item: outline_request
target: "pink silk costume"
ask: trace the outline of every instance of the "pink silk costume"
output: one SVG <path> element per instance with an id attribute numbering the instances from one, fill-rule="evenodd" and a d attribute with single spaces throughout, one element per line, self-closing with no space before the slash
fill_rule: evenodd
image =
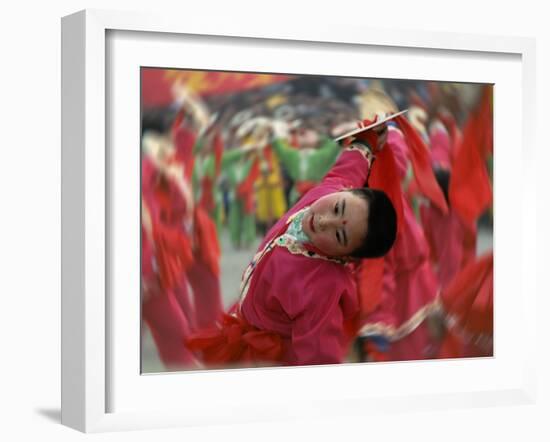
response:
<path id="1" fill-rule="evenodd" d="M 431 258 L 440 288 L 445 288 L 462 267 L 475 258 L 476 246 L 476 229 L 475 224 L 467 226 L 450 206 L 449 213 L 445 214 L 432 205 L 423 205 L 420 209 L 420 215 L 423 229 L 429 244 Z M 443 126 L 439 127 L 435 126 L 430 133 L 430 140 L 432 163 L 435 167 L 451 170 L 453 152 L 453 143 L 452 138 Z"/>
<path id="2" fill-rule="evenodd" d="M 443 124 L 437 124 L 432 127 L 430 131 L 429 141 L 430 145 L 430 151 L 432 163 L 433 166 L 446 169 L 450 169 L 452 161 L 452 142 L 449 134 Z"/>
<path id="3" fill-rule="evenodd" d="M 143 188 L 142 192 L 150 208 L 154 227 L 156 245 L 155 252 L 159 267 L 159 272 L 163 281 L 163 288 L 172 291 L 191 328 L 195 328 L 196 315 L 189 288 L 189 280 L 186 274 L 194 263 L 192 240 L 192 233 L 185 223 L 186 219 L 190 219 L 191 208 L 187 204 L 176 182 L 157 171 L 154 166 L 148 178 L 146 165 L 151 163 L 148 159 L 144 159 L 142 171 Z M 190 131 L 184 128 L 176 133 L 172 129 L 172 137 L 176 146 L 176 154 L 171 161 L 184 167 L 184 173 L 187 177 L 187 167 L 192 166 L 192 155 L 186 152 L 191 149 L 194 137 Z"/>
<path id="4" fill-rule="evenodd" d="M 351 266 L 342 261 L 328 258 L 311 246 L 297 242 L 285 234 L 289 223 L 298 212 L 304 210 L 321 197 L 348 188 L 364 187 L 367 178 L 370 162 L 365 152 L 354 147 L 345 149 L 322 182 L 309 192 L 273 226 L 264 239 L 255 257 L 243 275 L 240 301 L 217 327 L 196 334 L 187 341 L 189 348 L 202 352 L 203 361 L 210 365 L 305 365 L 338 363 L 343 362 L 350 342 L 345 323 L 352 320 L 358 312 L 357 292 Z"/>
<path id="5" fill-rule="evenodd" d="M 405 195 L 401 191 L 401 202 L 403 209 L 403 219 L 394 245 L 390 251 L 383 259 L 383 275 L 378 303 L 372 307 L 372 311 L 362 320 L 359 335 L 368 338 L 377 344 L 377 350 L 383 350 L 370 353 L 375 356 L 375 360 L 413 360 L 434 357 L 434 350 L 425 320 L 429 313 L 438 305 L 436 280 L 430 265 L 428 244 L 415 217 L 411 206 Z M 391 128 L 388 134 L 388 141 L 384 149 L 391 149 L 401 179 L 405 176 L 409 152 L 403 134 L 398 130 Z"/>

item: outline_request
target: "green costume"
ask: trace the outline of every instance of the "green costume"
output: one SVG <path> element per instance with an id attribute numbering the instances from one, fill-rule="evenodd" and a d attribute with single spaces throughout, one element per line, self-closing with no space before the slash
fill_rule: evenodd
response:
<path id="1" fill-rule="evenodd" d="M 292 148 L 284 139 L 275 139 L 272 144 L 273 149 L 283 166 L 294 183 L 290 196 L 289 206 L 294 205 L 303 194 L 305 190 L 317 183 L 319 183 L 335 162 L 341 150 L 339 144 L 329 138 L 324 138 L 319 148 Z"/>

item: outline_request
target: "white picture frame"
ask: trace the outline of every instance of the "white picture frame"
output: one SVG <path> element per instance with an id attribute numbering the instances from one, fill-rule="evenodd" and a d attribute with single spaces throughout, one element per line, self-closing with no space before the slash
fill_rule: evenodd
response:
<path id="1" fill-rule="evenodd" d="M 336 415 L 367 414 L 376 409 L 391 412 L 410 409 L 427 409 L 533 403 L 536 393 L 534 343 L 536 324 L 526 318 L 536 316 L 535 266 L 532 261 L 536 255 L 536 200 L 534 175 L 535 44 L 533 39 L 408 31 L 397 32 L 345 25 L 284 28 L 253 22 L 235 27 L 229 22 L 214 22 L 209 17 L 197 18 L 184 24 L 176 17 L 94 10 L 87 10 L 63 18 L 62 27 L 62 423 L 85 432 L 107 431 Z M 185 39 L 195 38 L 237 39 L 251 46 L 265 42 L 287 48 L 307 44 L 326 52 L 335 47 L 351 51 L 359 48 L 425 50 L 436 55 L 468 53 L 480 63 L 491 54 L 510 58 L 520 69 L 519 111 L 513 116 L 497 115 L 521 148 L 513 154 L 519 161 L 517 172 L 522 175 L 522 185 L 515 191 L 521 205 L 513 224 L 495 231 L 496 278 L 500 278 L 498 259 L 505 254 L 505 246 L 499 249 L 499 235 L 516 226 L 521 229 L 513 250 L 519 255 L 520 271 L 517 324 L 521 327 L 523 345 L 517 356 L 519 360 L 505 380 L 483 387 L 481 382 L 469 390 L 451 391 L 440 384 L 422 393 L 399 384 L 385 393 L 380 391 L 371 396 L 361 389 L 354 395 L 344 388 L 317 394 L 308 378 L 336 376 L 334 369 L 345 370 L 344 378 L 352 379 L 368 369 L 362 365 L 281 370 L 271 369 L 207 373 L 207 381 L 221 388 L 231 383 L 246 382 L 250 391 L 237 398 L 228 395 L 210 403 L 200 402 L 201 374 L 192 372 L 197 389 L 187 389 L 192 407 L 163 407 L 153 401 L 131 410 L 124 407 L 113 410 L 110 396 L 115 386 L 112 372 L 114 356 L 110 339 L 114 315 L 109 298 L 113 278 L 110 245 L 117 230 L 108 229 L 115 199 L 108 182 L 111 176 L 107 144 L 113 135 L 106 132 L 106 122 L 114 112 L 109 108 L 107 76 L 110 52 L 107 38 L 114 32 Z M 292 394 L 287 402 L 281 396 L 269 401 L 252 401 L 259 385 L 264 385 L 264 392 L 282 381 L 303 385 L 302 400 Z M 439 361 L 448 376 L 454 373 L 474 373 L 479 369 L 489 377 L 500 358 L 497 345 L 494 361 L 482 362 Z M 509 304 L 503 300 L 499 305 L 497 284 L 496 313 L 496 346 L 499 338 L 499 318 L 501 336 L 513 337 L 512 325 L 503 323 Z M 185 384 L 185 379 L 175 374 L 147 378 L 148 388 L 173 388 L 174 383 Z M 399 364 L 373 364 L 368 370 L 374 377 L 389 371 L 399 373 Z M 410 373 L 428 370 L 419 363 L 407 363 Z M 515 165 L 502 159 L 502 171 Z M 494 143 L 504 142 L 497 131 Z M 127 377 L 138 379 L 134 369 Z M 506 270 L 503 256 L 500 275 Z M 497 156 L 495 168 L 501 167 Z M 219 68 L 228 67 L 224 60 Z"/>

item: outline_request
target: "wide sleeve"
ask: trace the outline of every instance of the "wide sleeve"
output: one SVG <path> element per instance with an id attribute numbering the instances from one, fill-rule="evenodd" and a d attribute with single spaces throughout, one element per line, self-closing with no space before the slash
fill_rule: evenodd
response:
<path id="1" fill-rule="evenodd" d="M 246 153 L 244 150 L 237 148 L 231 149 L 223 152 L 221 163 L 222 170 L 226 171 L 234 163 L 242 158 Z"/>
<path id="2" fill-rule="evenodd" d="M 366 146 L 362 146 L 358 144 L 354 144 L 344 148 L 336 162 L 325 176 L 322 181 L 321 185 L 326 185 L 337 184 L 344 187 L 357 188 L 365 186 L 372 160 L 372 155 L 370 151 Z"/>
<path id="3" fill-rule="evenodd" d="M 343 148 L 336 162 L 325 176 L 322 181 L 302 197 L 292 210 L 298 210 L 311 204 L 322 196 L 345 189 L 358 188 L 365 187 L 369 173 L 369 169 L 372 162 L 372 155 L 367 147 L 358 147 L 361 145 L 351 145 L 353 146 Z"/>
<path id="4" fill-rule="evenodd" d="M 324 174 L 324 172 L 328 171 L 335 162 L 339 154 L 341 149 L 338 143 L 329 138 L 325 138 L 322 144 L 315 153 L 313 160 L 313 166 Z"/>
<path id="5" fill-rule="evenodd" d="M 409 165 L 408 154 L 408 150 L 406 142 L 402 132 L 398 129 L 392 126 L 389 126 L 388 131 L 388 138 L 386 147 L 392 151 L 397 169 L 401 180 L 403 180 L 407 173 Z"/>
<path id="6" fill-rule="evenodd" d="M 298 150 L 291 147 L 282 139 L 275 139 L 272 143 L 272 148 L 291 178 L 294 180 L 297 180 L 299 175 L 299 170 L 300 154 Z"/>

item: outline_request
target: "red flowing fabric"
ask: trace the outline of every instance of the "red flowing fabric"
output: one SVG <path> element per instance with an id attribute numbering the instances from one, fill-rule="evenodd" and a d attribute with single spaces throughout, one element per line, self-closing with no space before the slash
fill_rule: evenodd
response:
<path id="1" fill-rule="evenodd" d="M 362 260 L 355 273 L 360 304 L 359 327 L 362 319 L 372 313 L 381 302 L 382 298 L 382 286 L 384 267 L 384 257 L 373 259 L 366 259 Z"/>
<path id="2" fill-rule="evenodd" d="M 438 353 L 438 358 L 479 357 L 492 355 L 493 317 L 493 255 L 489 254 L 477 261 L 470 264 L 458 275 L 444 292 L 442 296 L 443 306 L 447 313 L 451 315 L 456 322 L 449 326 Z"/>
<path id="3" fill-rule="evenodd" d="M 162 286 L 166 291 L 177 287 L 181 279 L 181 274 L 185 272 L 193 262 L 193 258 L 190 239 L 186 235 L 180 228 L 166 227 L 160 222 L 155 222 L 153 226 L 153 238 L 154 242 L 160 282 Z"/>
<path id="4" fill-rule="evenodd" d="M 155 200 L 155 212 L 159 222 L 171 227 L 180 227 L 182 221 L 190 209 L 173 180 L 169 179 L 162 175 L 156 175 L 156 182 L 153 184 L 152 195 Z"/>
<path id="5" fill-rule="evenodd" d="M 370 188 L 376 189 L 384 191 L 391 201 L 396 211 L 397 219 L 397 232 L 401 231 L 403 224 L 403 210 L 402 197 L 401 180 L 398 172 L 394 155 L 391 149 L 381 149 L 376 155 L 376 159 L 372 166 L 371 173 L 368 184 Z"/>
<path id="6" fill-rule="evenodd" d="M 475 225 L 471 225 L 469 226 L 464 226 L 464 237 L 462 242 L 462 246 L 463 254 L 461 264 L 461 268 L 465 267 L 469 262 L 474 261 L 476 256 L 477 242 L 477 230 Z"/>
<path id="7" fill-rule="evenodd" d="M 181 223 L 189 209 L 179 190 L 173 181 L 157 173 L 150 161 L 145 161 L 143 166 L 144 196 L 153 201 L 150 205 L 152 224 L 152 234 L 154 246 L 154 252 L 157 260 L 159 277 L 160 282 L 165 291 L 176 288 L 181 282 L 181 274 L 187 270 L 193 262 L 191 241 L 188 235 L 184 230 Z"/>
<path id="8" fill-rule="evenodd" d="M 492 201 L 492 188 L 485 161 L 492 151 L 493 145 L 491 101 L 492 97 L 491 86 L 486 86 L 478 107 L 472 112 L 465 126 L 462 143 L 456 154 L 449 186 L 449 197 L 452 206 L 467 225 L 475 223 L 479 217 L 490 205 Z"/>
<path id="9" fill-rule="evenodd" d="M 448 212 L 448 207 L 443 194 L 435 178 L 432 168 L 430 154 L 428 149 L 420 136 L 403 115 L 398 115 L 395 120 L 403 134 L 409 148 L 409 158 L 413 168 L 415 180 L 419 191 L 446 215 Z"/>
<path id="10" fill-rule="evenodd" d="M 220 273 L 219 260 L 221 252 L 218 240 L 216 226 L 204 208 L 200 206 L 197 206 L 194 213 L 195 217 L 194 221 L 195 237 L 196 244 L 195 245 L 196 251 L 202 262 L 205 262 L 215 276 L 218 277 Z"/>
<path id="11" fill-rule="evenodd" d="M 141 75 L 142 92 L 141 100 L 143 106 L 148 107 L 168 106 L 173 102 L 172 87 L 177 82 L 181 82 L 187 88 L 196 94 L 203 96 L 210 96 L 244 91 L 290 80 L 296 77 L 288 75 L 243 73 L 233 72 L 199 71 L 152 68 L 141 68 Z"/>
<path id="12" fill-rule="evenodd" d="M 282 340 L 278 334 L 260 330 L 238 317 L 225 314 L 219 327 L 202 331 L 187 339 L 185 343 L 189 350 L 201 352 L 202 359 L 207 365 L 221 366 L 234 363 L 249 365 L 253 364 L 258 365 L 258 361 L 269 363 L 280 363 L 283 351 Z"/>
<path id="13" fill-rule="evenodd" d="M 181 109 L 177 112 L 171 127 L 172 134 L 176 133 L 178 129 L 184 121 L 186 114 L 185 110 Z"/>
<path id="14" fill-rule="evenodd" d="M 166 77 L 164 69 L 152 68 L 141 68 L 141 102 L 143 107 L 149 107 L 168 106 L 175 100 L 172 94 L 172 81 Z"/>
<path id="15" fill-rule="evenodd" d="M 219 175 L 221 170 L 221 164 L 223 153 L 223 142 L 219 133 L 216 133 L 214 137 L 214 148 L 215 168 L 213 177 L 208 176 L 204 176 L 201 181 L 201 198 L 198 205 L 205 209 L 208 213 L 212 214 L 214 212 L 216 203 L 214 197 L 214 182 Z"/>
<path id="16" fill-rule="evenodd" d="M 201 197 L 198 205 L 206 210 L 207 212 L 212 213 L 215 208 L 215 203 L 213 193 L 213 182 L 210 177 L 204 176 L 201 181 Z"/>
<path id="17" fill-rule="evenodd" d="M 465 267 L 442 292 L 441 299 L 445 311 L 456 319 L 458 328 L 472 335 L 485 335 L 492 336 L 493 332 L 493 254 L 490 253 Z"/>
<path id="18" fill-rule="evenodd" d="M 187 180 L 191 180 L 194 161 L 193 150 L 196 140 L 196 135 L 188 128 L 181 125 L 181 121 L 183 121 L 182 112 L 180 112 L 172 127 L 172 136 L 176 149 L 175 159 L 176 163 L 183 164 L 184 168 L 184 172 Z"/>
<path id="19" fill-rule="evenodd" d="M 465 346 L 463 341 L 457 336 L 452 333 L 447 332 L 441 344 L 437 357 L 439 359 L 456 358 L 461 357 L 465 357 Z"/>
<path id="20" fill-rule="evenodd" d="M 396 211 L 397 219 L 397 232 L 402 231 L 404 220 L 401 181 L 393 151 L 388 148 L 382 148 L 376 152 L 376 158 L 371 167 L 368 187 L 384 191 L 391 201 Z M 362 318 L 372 312 L 381 301 L 381 293 L 384 264 L 384 257 L 375 259 L 365 259 L 361 261 L 355 273 L 360 304 L 359 325 Z M 378 135 L 373 129 L 357 134 L 358 139 L 366 142 L 370 146 L 378 146 Z M 361 124 L 366 127 L 375 121 L 364 120 Z"/>
<path id="21" fill-rule="evenodd" d="M 254 212 L 254 194 L 253 190 L 254 184 L 260 174 L 260 167 L 258 159 L 255 159 L 247 177 L 243 182 L 238 185 L 237 189 L 237 193 L 244 202 L 244 207 L 245 213 L 250 214 Z"/>

